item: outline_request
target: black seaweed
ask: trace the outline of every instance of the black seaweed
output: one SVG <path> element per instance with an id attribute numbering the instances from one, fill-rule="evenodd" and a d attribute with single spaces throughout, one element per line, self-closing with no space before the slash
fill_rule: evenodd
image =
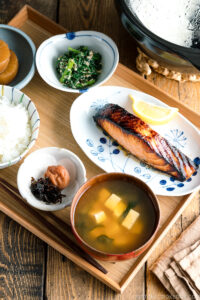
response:
<path id="1" fill-rule="evenodd" d="M 59 188 L 52 184 L 49 178 L 40 178 L 37 180 L 35 180 L 32 176 L 31 180 L 31 184 L 30 188 L 32 193 L 37 199 L 42 201 L 48 204 L 53 204 L 60 203 L 62 202 L 62 198 L 66 196 L 62 194 L 61 195 L 61 191 Z"/>

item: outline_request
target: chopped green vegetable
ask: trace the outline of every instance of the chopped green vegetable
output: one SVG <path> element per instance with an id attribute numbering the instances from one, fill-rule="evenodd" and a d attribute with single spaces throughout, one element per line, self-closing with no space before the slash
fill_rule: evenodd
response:
<path id="1" fill-rule="evenodd" d="M 121 219 L 124 219 L 127 215 L 130 209 L 132 209 L 137 205 L 137 201 L 129 201 L 129 202 L 125 210 L 121 216 Z"/>
<path id="2" fill-rule="evenodd" d="M 97 240 L 101 243 L 105 244 L 109 244 L 114 240 L 105 235 L 101 235 L 97 237 Z"/>
<path id="3" fill-rule="evenodd" d="M 60 82 L 63 83 L 65 82 L 65 79 L 67 76 L 68 80 L 71 78 L 72 70 L 73 64 L 74 66 L 74 61 L 71 59 L 69 59 L 67 66 L 65 68 L 65 70 L 64 70 L 60 79 Z"/>
<path id="4" fill-rule="evenodd" d="M 59 81 L 64 85 L 71 88 L 76 89 L 84 89 L 94 84 L 96 81 L 101 71 L 102 67 L 101 60 L 101 56 L 100 54 L 89 49 L 85 46 L 81 46 L 76 49 L 69 47 L 68 52 L 61 56 L 57 58 L 56 69 L 60 76 Z"/>
<path id="5" fill-rule="evenodd" d="M 81 53 L 81 51 L 70 47 L 68 47 L 68 50 L 73 52 L 76 53 Z"/>

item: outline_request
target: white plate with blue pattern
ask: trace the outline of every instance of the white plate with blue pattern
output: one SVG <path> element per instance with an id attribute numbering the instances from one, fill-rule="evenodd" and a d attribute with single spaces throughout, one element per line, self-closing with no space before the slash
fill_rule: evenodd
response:
<path id="1" fill-rule="evenodd" d="M 122 172 L 133 175 L 147 183 L 154 192 L 159 195 L 178 196 L 187 194 L 197 189 L 200 184 L 200 167 L 188 181 L 181 182 L 166 174 L 156 170 L 150 166 L 139 160 L 123 149 L 111 138 L 98 127 L 95 124 L 93 117 L 98 109 L 107 103 L 112 103 L 117 104 L 124 108 L 131 113 L 133 113 L 131 106 L 132 103 L 128 94 L 132 94 L 135 99 L 139 99 L 151 103 L 162 106 L 168 106 L 159 100 L 147 94 L 134 90 L 122 87 L 106 86 L 91 90 L 83 94 L 76 99 L 71 107 L 70 116 L 71 130 L 76 141 L 88 157 L 98 166 L 107 172 Z M 200 163 L 200 132 L 195 126 L 179 113 L 176 117 L 168 123 L 164 125 L 150 126 L 164 137 L 171 143 L 192 159 L 198 166 Z"/>

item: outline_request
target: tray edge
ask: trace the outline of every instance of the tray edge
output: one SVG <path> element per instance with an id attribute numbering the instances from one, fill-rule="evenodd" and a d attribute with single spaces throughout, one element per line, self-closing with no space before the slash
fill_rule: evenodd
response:
<path id="1" fill-rule="evenodd" d="M 156 243 L 153 242 L 148 249 L 148 256 L 146 258 L 147 254 L 143 256 L 136 269 L 132 266 L 124 277 L 119 284 L 113 281 L 110 285 L 108 281 L 104 282 L 102 278 L 99 278 L 95 271 L 94 274 L 88 269 L 82 266 L 85 270 L 93 275 L 117 292 L 122 293 L 137 273 L 153 251 L 169 230 L 193 198 L 197 191 L 195 191 L 191 194 L 186 196 L 184 204 L 180 203 L 175 214 L 173 218 L 168 221 L 168 225 L 164 228 L 161 234 L 156 241 Z M 125 80 L 131 84 L 135 81 L 139 83 L 139 87 L 142 84 L 146 86 L 142 91 L 154 96 L 157 91 L 163 95 L 164 99 L 161 100 L 172 106 L 179 106 L 180 112 L 194 124 L 197 126 L 199 125 L 200 114 L 196 113 L 185 105 L 174 98 L 170 95 L 146 80 L 136 73 L 125 66 L 119 63 L 118 67 L 115 73 L 118 77 L 118 73 L 123 72 L 129 75 L 129 80 Z M 53 34 L 56 34 L 66 32 L 66 29 L 53 21 L 28 5 L 26 5 L 7 23 L 12 26 L 19 27 L 22 25 L 29 19 L 34 22 L 39 19 L 42 19 L 37 24 Z M 53 246 L 47 241 L 29 229 L 29 226 L 21 223 L 21 219 L 17 217 L 9 208 L 4 207 L 0 207 L 0 210 L 19 223 L 24 227 L 33 233 L 46 242 L 51 246 L 61 253 L 65 255 L 60 249 L 56 249 L 54 244 Z M 69 258 L 73 261 L 75 260 Z M 135 269 L 135 272 L 132 270 Z"/>

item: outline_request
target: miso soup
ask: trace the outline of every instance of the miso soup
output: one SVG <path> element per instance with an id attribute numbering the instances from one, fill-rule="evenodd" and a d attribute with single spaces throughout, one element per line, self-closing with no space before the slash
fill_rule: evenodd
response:
<path id="1" fill-rule="evenodd" d="M 147 192 L 143 190 L 136 185 L 134 185 L 132 180 L 128 178 L 119 179 L 111 178 L 104 181 L 98 182 L 89 189 L 81 196 L 75 209 L 75 213 L 74 217 L 75 227 L 80 237 L 88 244 L 97 250 L 107 253 L 114 254 L 126 253 L 138 248 L 144 244 L 152 234 L 155 228 L 156 217 L 155 214 L 155 208 Z"/>

